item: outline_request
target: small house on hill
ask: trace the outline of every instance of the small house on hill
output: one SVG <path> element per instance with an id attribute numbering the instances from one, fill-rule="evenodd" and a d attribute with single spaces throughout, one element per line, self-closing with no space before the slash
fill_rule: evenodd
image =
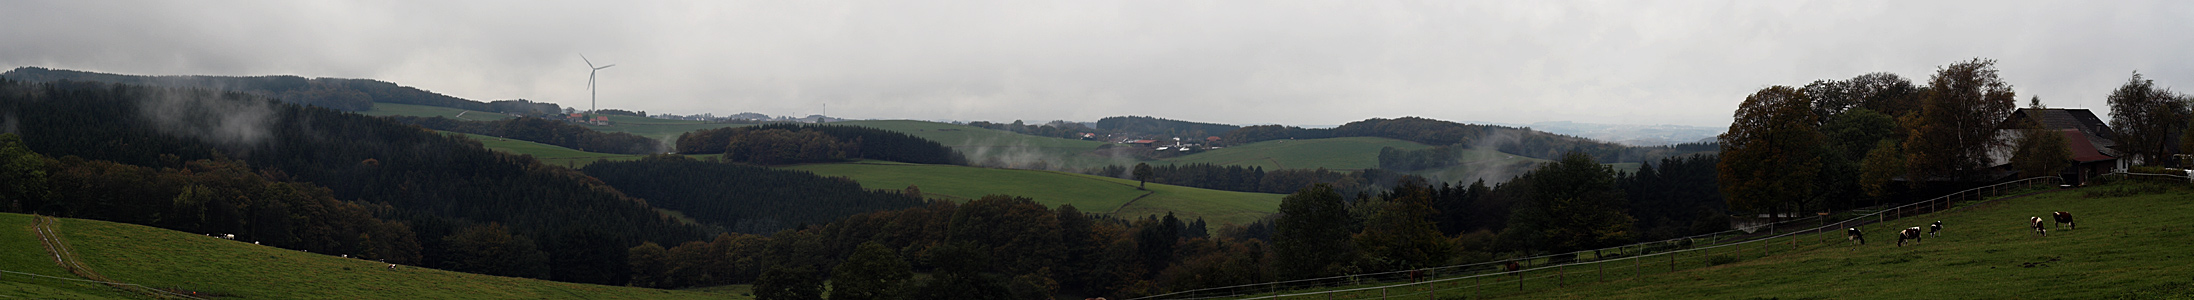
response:
<path id="1" fill-rule="evenodd" d="M 2121 155 L 2116 149 L 2116 134 L 2107 125 L 2088 109 L 2045 108 L 2025 108 L 2014 112 L 1998 126 L 1998 135 L 2012 140 L 2021 136 L 2024 129 L 2039 128 L 2063 135 L 2066 146 L 2071 153 L 2072 166 L 2057 174 L 2065 179 L 2067 183 L 2077 184 L 2091 177 L 2109 173 L 2114 170 L 2122 168 L 2120 159 Z M 2008 170 L 2013 150 L 2008 146 L 1990 151 L 1992 163 L 1999 169 Z"/>

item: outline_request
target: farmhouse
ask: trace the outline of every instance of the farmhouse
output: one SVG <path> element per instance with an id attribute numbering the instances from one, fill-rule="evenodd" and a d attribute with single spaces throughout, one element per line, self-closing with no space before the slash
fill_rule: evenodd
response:
<path id="1" fill-rule="evenodd" d="M 2091 177 L 2109 173 L 2115 169 L 2121 168 L 2120 153 L 2116 150 L 2115 133 L 2107 125 L 2088 109 L 2049 108 L 2024 108 L 2014 112 L 1998 126 L 1998 135 L 2010 140 L 2018 138 L 2028 128 L 2040 128 L 2063 135 L 2067 148 L 2072 154 L 2073 165 L 2057 174 L 2065 179 L 2068 184 L 2078 184 Z M 2009 145 L 1989 151 L 1992 163 L 1998 170 L 2010 170 L 2009 164 L 2013 149 Z"/>

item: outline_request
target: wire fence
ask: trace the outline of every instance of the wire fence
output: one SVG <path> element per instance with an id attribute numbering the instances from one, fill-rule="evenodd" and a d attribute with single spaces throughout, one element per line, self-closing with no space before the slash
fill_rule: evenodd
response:
<path id="1" fill-rule="evenodd" d="M 2006 195 L 2055 188 L 2063 182 L 2058 176 L 2022 179 L 1964 190 L 1931 199 L 1907 204 L 1846 212 L 1855 215 L 1832 222 L 1831 215 L 1819 215 L 1720 232 L 1592 250 L 1442 267 L 1305 279 L 1190 290 L 1136 298 L 1131 300 L 1262 299 L 1471 298 L 1504 295 L 1726 264 L 1800 250 L 1801 245 L 1828 243 L 1842 235 L 1816 234 L 1878 224 L 1873 235 L 1893 237 L 1896 226 L 1885 224 L 1911 217 L 1981 205 Z"/>

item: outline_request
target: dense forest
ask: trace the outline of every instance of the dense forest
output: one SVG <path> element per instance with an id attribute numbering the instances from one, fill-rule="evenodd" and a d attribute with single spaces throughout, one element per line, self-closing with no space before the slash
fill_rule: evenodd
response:
<path id="1" fill-rule="evenodd" d="M 522 140 L 563 147 L 588 152 L 626 154 L 652 154 L 663 153 L 661 142 L 631 133 L 597 131 L 574 123 L 531 117 L 524 117 L 493 121 L 468 121 L 437 117 L 385 116 L 383 118 L 400 123 L 416 125 L 430 129 L 475 134 Z"/>
<path id="2" fill-rule="evenodd" d="M 374 103 L 395 103 L 446 107 L 480 111 L 532 114 L 555 113 L 561 111 L 557 104 L 532 102 L 525 100 L 504 100 L 484 102 L 463 99 L 381 81 L 364 79 L 320 78 L 307 78 L 296 76 L 149 76 L 113 74 L 31 67 L 21 67 L 0 75 L 8 79 L 35 83 L 65 80 L 115 83 L 150 86 L 214 89 L 238 91 L 276 99 L 289 103 L 322 107 L 347 112 L 372 110 Z"/>
<path id="3" fill-rule="evenodd" d="M 409 226 L 419 246 L 419 264 L 460 271 L 620 285 L 625 279 L 624 249 L 645 241 L 672 243 L 701 237 L 707 230 L 671 219 L 647 204 L 576 171 L 541 164 L 528 157 L 491 151 L 471 140 L 372 117 L 278 102 L 250 94 L 193 89 L 62 81 L 37 84 L 0 79 L 0 113 L 30 151 L 59 158 L 63 167 L 76 160 L 86 161 L 88 171 L 106 167 L 105 176 L 138 176 L 155 168 L 191 170 L 185 163 L 203 160 L 252 168 L 267 180 L 316 185 L 329 197 L 370 208 L 375 217 Z M 292 190 L 301 197 L 275 192 L 225 192 L 195 181 L 173 181 L 207 186 L 214 195 L 271 195 L 236 203 L 284 203 L 292 215 L 307 214 L 294 209 L 319 205 L 279 197 L 319 198 L 312 186 L 290 185 L 267 190 Z M 48 193 L 43 203 L 97 203 L 106 198 Z M 22 211 L 76 217 L 69 206 L 22 206 Z M 198 188 L 166 189 L 147 187 L 151 197 L 178 199 L 169 193 L 198 195 Z M 199 225 L 199 230 L 244 230 L 217 224 Z M 325 241 L 298 241 L 304 247 L 328 247 Z M 248 208 L 237 213 L 275 213 L 281 210 Z M 223 211 L 220 202 L 207 202 L 208 211 Z M 117 220 L 127 222 L 171 222 L 162 220 Z M 346 247 L 339 238 L 332 247 Z"/>
<path id="4" fill-rule="evenodd" d="M 655 207 L 676 210 L 702 223 L 751 234 L 764 234 L 807 224 L 821 224 L 861 212 L 900 209 L 922 205 L 924 201 L 913 186 L 906 190 L 865 190 L 857 183 L 841 177 L 824 177 L 801 171 L 783 170 L 709 160 L 697 160 L 675 155 L 655 155 L 632 161 L 597 162 L 584 167 L 582 171 L 632 196 L 648 199 Z"/>
<path id="5" fill-rule="evenodd" d="M 70 156 L 57 159 L 30 151 L 15 134 L 0 134 L 0 171 L 8 182 L 0 193 L 7 200 L 7 212 L 33 212 L 146 225 L 187 232 L 195 232 L 272 246 L 416 265 L 420 260 L 420 245 L 408 225 L 376 218 L 373 213 L 393 210 L 386 205 L 362 204 L 336 200 L 329 189 L 310 183 L 280 181 L 284 175 L 278 172 L 259 172 L 242 162 L 223 158 L 182 161 L 172 156 L 164 156 L 164 167 L 137 166 Z"/>
<path id="6" fill-rule="evenodd" d="M 1097 129 L 1117 133 L 1132 133 L 1165 136 L 1175 136 L 1197 138 L 1220 135 L 1241 128 L 1237 126 L 1221 124 L 1203 123 L 1157 118 L 1144 116 L 1119 116 L 1102 118 L 1096 124 Z"/>
<path id="7" fill-rule="evenodd" d="M 772 123 L 763 125 L 702 130 L 681 134 L 677 140 L 676 149 L 679 154 L 712 154 L 723 153 L 734 161 L 765 164 L 812 162 L 859 158 L 912 163 L 966 165 L 966 158 L 956 151 L 933 141 L 898 132 L 866 127 L 785 123 Z M 764 135 L 752 133 L 770 131 Z"/>

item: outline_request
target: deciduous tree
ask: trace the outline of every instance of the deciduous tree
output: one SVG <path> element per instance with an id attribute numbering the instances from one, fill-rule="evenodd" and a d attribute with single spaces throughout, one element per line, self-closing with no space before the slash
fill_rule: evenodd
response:
<path id="1" fill-rule="evenodd" d="M 1814 196 L 1816 178 L 1821 167 L 1822 136 L 1814 127 L 1817 118 L 1813 113 L 1811 99 L 1799 90 L 1786 86 L 1774 86 L 1757 91 L 1742 103 L 1728 132 L 1718 137 L 1723 149 L 1717 167 L 1722 193 L 1733 209 L 1777 214 L 1795 206 Z"/>
<path id="2" fill-rule="evenodd" d="M 893 299 L 912 275 L 910 264 L 899 257 L 892 249 L 874 241 L 860 244 L 849 257 L 834 270 L 831 282 L 830 300 L 864 300 Z"/>
<path id="3" fill-rule="evenodd" d="M 2164 88 L 2156 87 L 2152 80 L 2145 79 L 2136 71 L 2128 81 L 2109 95 L 2107 100 L 2111 109 L 2111 127 L 2116 133 L 2120 151 L 2131 154 L 2134 160 L 2144 165 L 2156 165 L 2164 163 L 2171 153 L 2168 148 L 2170 137 L 2181 134 L 2177 131 L 2189 120 L 2188 99 Z"/>
<path id="4" fill-rule="evenodd" d="M 1347 228 L 1352 221 L 1340 195 L 1329 185 L 1317 184 L 1282 198 L 1274 241 L 1277 271 L 1282 278 L 1292 279 L 1311 278 L 1329 274 L 1344 264 L 1353 260 L 1355 251 L 1349 243 L 1336 243 L 1348 239 L 1351 233 Z"/>
<path id="5" fill-rule="evenodd" d="M 2007 145 L 2007 141 L 1997 134 L 2000 123 L 2016 110 L 2016 95 L 2011 86 L 2000 79 L 1993 60 L 1975 59 L 1939 68 L 1931 78 L 1918 113 L 1900 118 L 1902 125 L 1908 132 L 1902 145 L 1907 155 L 1907 167 L 1918 177 L 1910 179 L 1920 182 L 1935 179 L 1961 180 L 1989 166 L 1988 150 Z"/>

